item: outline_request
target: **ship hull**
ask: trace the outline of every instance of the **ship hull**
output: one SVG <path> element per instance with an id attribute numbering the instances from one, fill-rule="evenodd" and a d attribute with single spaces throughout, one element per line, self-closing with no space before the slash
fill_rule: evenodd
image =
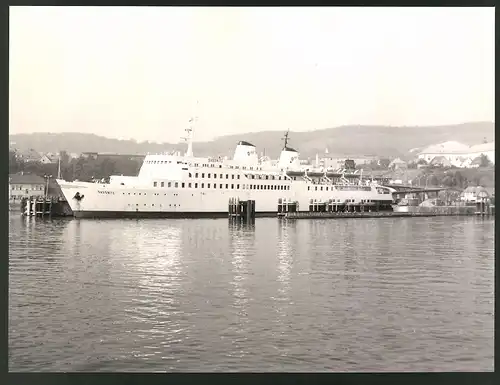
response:
<path id="1" fill-rule="evenodd" d="M 312 201 L 323 202 L 333 199 L 339 205 L 349 202 L 360 202 L 367 199 L 384 204 L 392 203 L 392 196 L 384 194 L 378 194 L 375 190 L 361 191 L 345 191 L 341 189 L 327 191 L 315 185 L 309 185 L 304 182 L 292 182 L 289 189 L 244 189 L 242 185 L 234 184 L 234 189 L 220 188 L 224 185 L 232 187 L 231 183 L 218 184 L 217 189 L 208 189 L 206 184 L 200 184 L 199 188 L 189 188 L 187 183 L 184 189 L 179 182 L 179 188 L 152 188 L 151 183 L 145 184 L 141 183 L 131 186 L 126 186 L 119 184 L 103 184 L 80 182 L 68 182 L 58 179 L 59 186 L 75 217 L 80 218 L 218 218 L 228 217 L 228 207 L 230 199 L 249 200 L 255 201 L 255 212 L 257 217 L 276 216 L 280 199 L 298 203 L 298 211 L 308 210 Z M 239 183 L 253 183 L 243 181 Z"/>
<path id="2" fill-rule="evenodd" d="M 196 212 L 173 212 L 157 211 L 153 212 L 137 211 L 138 212 L 130 211 L 74 211 L 73 214 L 75 218 L 106 219 L 209 219 L 228 218 L 228 212 L 206 212 L 202 211 Z M 268 212 L 257 212 L 255 216 L 258 217 L 275 217 L 277 213 L 276 211 Z"/>

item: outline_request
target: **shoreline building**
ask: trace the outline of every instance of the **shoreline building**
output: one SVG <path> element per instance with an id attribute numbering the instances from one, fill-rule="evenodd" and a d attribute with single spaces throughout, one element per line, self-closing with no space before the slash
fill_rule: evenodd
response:
<path id="1" fill-rule="evenodd" d="M 472 161 L 482 155 L 486 156 L 491 163 L 495 165 L 495 141 L 491 142 L 470 146 L 454 141 L 449 141 L 443 143 L 431 145 L 427 147 L 418 154 L 418 159 L 422 159 L 431 164 L 435 158 L 443 159 L 444 157 L 453 166 L 464 168 L 471 167 Z"/>

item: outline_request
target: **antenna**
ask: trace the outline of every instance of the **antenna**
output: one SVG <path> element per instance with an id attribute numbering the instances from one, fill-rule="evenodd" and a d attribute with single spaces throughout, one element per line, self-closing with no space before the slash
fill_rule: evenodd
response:
<path id="1" fill-rule="evenodd" d="M 198 120 L 198 116 L 194 116 L 189 119 L 189 126 L 185 130 L 187 134 L 183 139 L 185 139 L 186 140 L 188 145 L 187 150 L 185 154 L 186 157 L 192 157 L 193 155 L 193 134 L 194 128 L 193 130 L 194 123 Z M 198 106 L 198 100 L 195 105 Z"/>
<path id="2" fill-rule="evenodd" d="M 289 132 L 289 128 L 285 133 L 284 138 L 281 140 L 284 140 L 284 148 L 286 148 L 288 143 Z"/>

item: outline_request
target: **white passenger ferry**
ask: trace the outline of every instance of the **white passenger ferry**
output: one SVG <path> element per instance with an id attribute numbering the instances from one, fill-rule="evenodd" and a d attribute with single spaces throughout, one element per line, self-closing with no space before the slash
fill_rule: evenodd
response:
<path id="1" fill-rule="evenodd" d="M 297 202 L 298 211 L 309 211 L 309 207 L 314 203 L 332 202 L 340 207 L 355 205 L 375 206 L 379 209 L 391 209 L 392 199 L 392 189 L 382 186 L 371 180 L 362 180 L 358 175 L 354 178 L 329 170 L 315 169 L 300 164 L 298 151 L 288 146 L 288 132 L 285 137 L 285 143 L 278 160 L 274 161 L 266 157 L 259 158 L 255 146 L 245 141 L 240 141 L 237 145 L 232 159 L 209 157 L 205 158 L 193 156 L 193 128 L 191 125 L 187 130 L 187 152 L 183 155 L 178 153 L 147 155 L 137 176 L 111 176 L 108 183 L 97 183 L 57 180 L 64 196 L 76 217 L 102 217 L 106 218 L 145 217 L 189 217 L 194 218 L 227 216 L 229 199 L 236 198 L 242 200 L 254 200 L 256 216 L 273 216 L 277 214 L 279 201 Z"/>

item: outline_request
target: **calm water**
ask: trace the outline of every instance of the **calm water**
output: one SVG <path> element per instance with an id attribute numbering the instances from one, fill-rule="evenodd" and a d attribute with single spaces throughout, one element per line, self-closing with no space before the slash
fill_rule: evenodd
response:
<path id="1" fill-rule="evenodd" d="M 494 295 L 494 221 L 477 218 L 353 219 L 280 222 L 276 219 L 258 219 L 254 228 L 230 226 L 227 220 L 61 220 L 45 221 L 20 218 L 17 214 L 10 217 L 10 262 L 9 359 L 11 371 L 456 371 L 493 371 Z"/>

